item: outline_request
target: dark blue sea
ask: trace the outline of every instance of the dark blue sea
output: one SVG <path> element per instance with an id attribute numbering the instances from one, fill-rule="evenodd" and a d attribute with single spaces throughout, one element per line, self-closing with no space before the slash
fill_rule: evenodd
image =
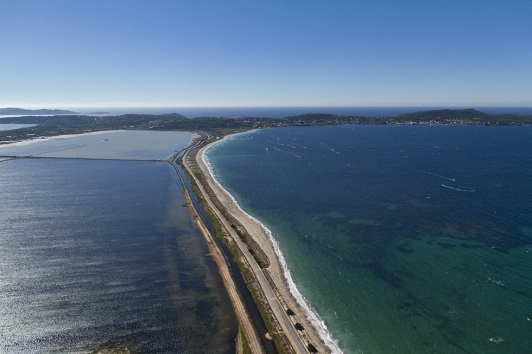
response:
<path id="1" fill-rule="evenodd" d="M 71 148 L 69 158 L 0 159 L 0 353 L 90 353 L 101 348 L 127 348 L 133 353 L 234 353 L 237 325 L 230 301 L 225 290 L 216 265 L 207 254 L 208 248 L 185 203 L 181 185 L 174 169 L 164 162 L 77 159 Z M 100 147 L 103 143 L 125 142 L 127 133 L 120 136 L 108 134 L 93 141 L 85 139 L 83 144 L 70 143 L 79 149 L 82 157 L 100 156 L 102 149 L 112 156 L 111 148 Z M 23 150 L 30 146 L 36 151 L 57 151 L 57 142 L 52 140 L 19 147 Z M 178 149 L 187 144 L 191 135 L 183 137 L 181 132 L 174 137 L 174 147 Z M 130 157 L 121 149 L 114 158 Z M 137 134 L 129 137 L 137 140 L 135 147 L 143 144 Z M 158 153 L 163 158 L 171 150 Z"/>
<path id="2" fill-rule="evenodd" d="M 234 136 L 210 148 L 206 155 L 217 179 L 236 199 L 243 209 L 265 223 L 279 243 L 293 280 L 314 312 L 318 314 L 341 350 L 346 353 L 529 353 L 532 346 L 532 127 L 420 126 L 366 126 L 296 127 L 260 130 Z"/>

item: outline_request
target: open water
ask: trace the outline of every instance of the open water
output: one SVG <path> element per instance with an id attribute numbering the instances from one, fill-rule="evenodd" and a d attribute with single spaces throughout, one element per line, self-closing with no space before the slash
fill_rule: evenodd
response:
<path id="1" fill-rule="evenodd" d="M 530 353 L 532 341 L 532 127 L 418 126 L 336 126 L 332 127 L 295 127 L 260 130 L 234 136 L 210 148 L 205 155 L 217 179 L 236 199 L 243 209 L 263 222 L 278 241 L 294 282 L 310 306 L 320 317 L 342 352 L 350 353 Z"/>
<path id="2" fill-rule="evenodd" d="M 207 254 L 208 248 L 185 203 L 181 184 L 172 166 L 166 162 L 134 161 L 140 159 L 162 159 L 189 144 L 192 135 L 188 133 L 120 132 L 79 136 L 69 139 L 38 141 L 28 145 L 0 148 L 0 153 L 48 155 L 48 158 L 14 159 L 0 159 L 0 353 L 89 353 L 101 348 L 120 348 L 126 346 L 134 353 L 234 353 L 237 325 L 231 304 L 215 263 Z M 94 160 L 82 158 L 130 159 L 134 160 Z"/>

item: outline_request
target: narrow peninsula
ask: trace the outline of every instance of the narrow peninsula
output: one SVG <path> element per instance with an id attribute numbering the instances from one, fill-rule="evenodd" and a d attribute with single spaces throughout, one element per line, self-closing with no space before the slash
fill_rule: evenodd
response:
<path id="1" fill-rule="evenodd" d="M 196 131 L 195 140 L 181 158 L 171 162 L 176 170 L 181 165 L 191 185 L 193 193 L 216 231 L 216 235 L 211 235 L 202 221 L 196 208 L 191 201 L 191 196 L 186 193 L 186 201 L 209 246 L 211 256 L 215 259 L 235 308 L 242 332 L 239 338 L 239 352 L 260 353 L 264 352 L 226 264 L 227 260 L 217 247 L 214 237 L 218 237 L 230 251 L 250 290 L 268 330 L 267 338 L 273 340 L 279 353 L 331 353 L 335 344 L 321 327 L 318 319 L 311 316 L 304 303 L 299 302 L 289 285 L 276 249 L 275 241 L 259 222 L 251 217 L 238 207 L 232 198 L 213 178 L 203 159 L 204 152 L 211 144 L 221 141 L 229 135 L 254 129 L 296 126 L 354 125 L 437 124 L 498 126 L 503 125 L 532 125 L 532 115 L 515 115 L 511 114 L 491 115 L 471 109 L 457 110 L 446 109 L 411 113 L 389 118 L 346 116 L 326 114 L 306 114 L 281 118 L 250 117 L 232 118 L 205 117 L 191 119 L 178 114 L 151 115 L 143 114 L 130 114 L 115 116 L 60 115 L 48 116 L 26 116 L 1 119 L 0 123 L 17 124 L 38 124 L 35 126 L 0 132 L 0 145 L 24 140 L 70 134 L 122 129 L 128 130 L 183 131 Z"/>

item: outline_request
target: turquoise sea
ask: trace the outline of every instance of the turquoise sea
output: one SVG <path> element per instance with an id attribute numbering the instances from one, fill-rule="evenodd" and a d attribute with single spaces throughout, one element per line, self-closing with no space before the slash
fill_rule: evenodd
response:
<path id="1" fill-rule="evenodd" d="M 530 353 L 532 341 L 532 127 L 420 126 L 335 126 L 331 127 L 295 127 L 260 130 L 234 136 L 208 149 L 206 157 L 217 179 L 235 198 L 243 209 L 263 222 L 271 231 L 279 243 L 294 282 L 312 308 L 324 322 L 342 352 L 353 353 Z"/>

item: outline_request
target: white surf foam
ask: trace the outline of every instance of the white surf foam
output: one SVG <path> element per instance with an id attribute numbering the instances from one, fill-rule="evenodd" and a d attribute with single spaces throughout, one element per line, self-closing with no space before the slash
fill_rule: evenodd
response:
<path id="1" fill-rule="evenodd" d="M 236 200 L 219 182 L 214 173 L 211 163 L 206 155 L 206 151 L 213 146 L 232 139 L 236 136 L 249 133 L 251 132 L 245 132 L 232 135 L 214 143 L 207 147 L 203 152 L 201 158 L 218 187 L 226 193 L 241 212 L 258 224 L 265 232 L 271 241 L 276 254 L 282 266 L 284 274 L 287 280 L 291 294 L 304 309 L 307 315 L 308 320 L 313 324 L 321 338 L 334 354 L 343 354 L 343 351 L 339 348 L 338 341 L 333 338 L 325 323 L 311 307 L 305 297 L 301 294 L 292 278 L 290 270 L 288 268 L 286 261 L 277 241 L 270 230 L 259 220 L 244 211 Z"/>

